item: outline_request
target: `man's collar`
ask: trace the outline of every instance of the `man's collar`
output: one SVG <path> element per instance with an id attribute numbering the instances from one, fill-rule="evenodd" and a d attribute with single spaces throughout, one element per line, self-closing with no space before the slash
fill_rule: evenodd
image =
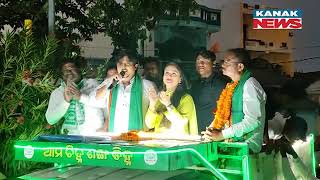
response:
<path id="1" fill-rule="evenodd" d="M 128 86 L 132 85 L 135 79 L 136 75 L 135 74 L 132 78 L 131 80 L 130 78 L 129 85 Z M 122 84 L 120 85 L 124 86 L 123 82 L 119 84 Z"/>
<path id="2" fill-rule="evenodd" d="M 215 75 L 214 71 L 209 77 L 203 78 L 200 77 L 201 82 L 210 82 Z"/>
<path id="3" fill-rule="evenodd" d="M 136 75 L 134 75 L 130 81 L 130 83 L 131 85 L 134 81 Z"/>

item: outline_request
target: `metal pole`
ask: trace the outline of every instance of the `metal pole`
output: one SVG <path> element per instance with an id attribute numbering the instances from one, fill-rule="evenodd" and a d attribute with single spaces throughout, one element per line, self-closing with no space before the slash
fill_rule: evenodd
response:
<path id="1" fill-rule="evenodd" d="M 48 31 L 49 35 L 54 35 L 54 31 L 55 15 L 55 11 L 54 0 L 48 0 Z"/>

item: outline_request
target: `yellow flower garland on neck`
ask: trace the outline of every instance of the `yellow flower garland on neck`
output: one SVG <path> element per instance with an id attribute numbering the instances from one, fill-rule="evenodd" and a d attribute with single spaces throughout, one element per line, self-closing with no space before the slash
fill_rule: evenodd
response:
<path id="1" fill-rule="evenodd" d="M 219 98 L 217 102 L 217 110 L 215 113 L 215 117 L 213 121 L 210 126 L 211 127 L 212 127 L 215 129 L 221 130 L 226 127 L 229 127 L 231 124 L 231 113 L 232 97 L 235 89 L 238 84 L 238 81 L 230 83 L 228 83 L 221 93 Z"/>

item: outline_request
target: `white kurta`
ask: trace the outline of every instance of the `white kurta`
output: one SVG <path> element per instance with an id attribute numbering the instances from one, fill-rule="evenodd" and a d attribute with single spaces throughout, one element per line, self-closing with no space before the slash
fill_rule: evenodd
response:
<path id="1" fill-rule="evenodd" d="M 69 125 L 63 124 L 62 129 L 68 129 L 68 134 L 79 135 L 90 135 L 96 132 L 96 130 L 102 127 L 104 118 L 102 109 L 90 106 L 85 102 L 87 101 L 82 101 L 84 104 L 85 118 L 85 122 L 80 125 Z M 64 116 L 68 109 L 70 104 L 69 102 L 65 101 L 64 94 L 64 86 L 62 85 L 57 88 L 51 93 L 48 108 L 45 115 L 48 123 L 52 125 L 55 124 Z M 98 82 L 93 79 L 84 79 L 84 84 L 80 91 L 83 96 L 88 96 L 98 86 Z"/>
<path id="2" fill-rule="evenodd" d="M 126 87 L 121 83 L 117 86 L 119 86 L 116 105 L 114 120 L 114 128 L 113 132 L 119 133 L 123 132 L 127 132 L 129 127 L 129 120 L 130 104 L 130 100 L 132 84 L 134 80 L 134 79 L 135 78 L 131 79 L 130 84 Z M 143 118 L 144 118 L 147 111 L 149 105 L 149 101 L 148 92 L 151 88 L 155 88 L 155 86 L 152 82 L 148 80 L 142 79 L 142 87 L 143 91 L 142 98 L 142 108 Z M 104 108 L 106 112 L 110 112 L 106 109 L 108 108 L 109 100 L 109 95 L 111 91 L 107 89 L 106 94 L 103 98 L 99 99 L 95 99 L 96 93 L 93 93 L 91 97 L 89 98 L 92 105 L 94 104 L 97 106 Z M 95 89 L 98 89 L 104 86 L 109 87 L 112 81 L 111 79 L 106 79 L 103 83 L 99 85 L 100 86 Z M 81 99 L 83 98 L 82 96 Z"/>
<path id="3" fill-rule="evenodd" d="M 235 124 L 228 128 L 223 130 L 222 133 L 224 138 L 241 137 L 249 132 L 253 132 L 253 134 L 250 138 L 246 140 L 250 149 L 254 152 L 259 152 L 263 143 L 263 138 L 265 119 L 265 113 L 266 95 L 263 89 L 259 83 L 255 78 L 251 77 L 244 83 L 243 96 L 243 109 L 244 117 L 242 121 L 236 124 Z"/>

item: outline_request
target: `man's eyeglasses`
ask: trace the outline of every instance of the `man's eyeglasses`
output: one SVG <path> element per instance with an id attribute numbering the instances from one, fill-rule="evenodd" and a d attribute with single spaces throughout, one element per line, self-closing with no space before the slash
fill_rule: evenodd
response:
<path id="1" fill-rule="evenodd" d="M 201 60 L 196 60 L 196 64 L 199 64 L 197 65 L 201 64 L 206 65 L 211 63 L 211 61 L 207 60 L 209 61 Z"/>
<path id="2" fill-rule="evenodd" d="M 235 61 L 225 60 L 221 60 L 220 63 L 222 65 L 230 66 L 232 64 L 236 64 L 241 63 L 239 61 Z"/>

